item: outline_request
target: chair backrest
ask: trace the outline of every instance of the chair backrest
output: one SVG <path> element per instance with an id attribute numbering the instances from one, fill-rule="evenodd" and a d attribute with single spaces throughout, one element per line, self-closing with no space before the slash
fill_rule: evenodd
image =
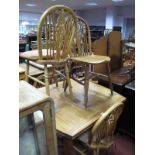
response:
<path id="1" fill-rule="evenodd" d="M 106 145 L 111 144 L 112 144 L 112 140 L 115 129 L 117 122 L 117 121 L 119 117 L 122 112 L 123 108 L 123 103 L 119 103 L 113 106 L 108 110 L 104 113 L 103 112 L 100 118 L 99 118 L 93 127 L 90 134 L 89 141 L 90 146 L 96 147 L 100 146 L 101 148 L 103 144 L 104 148 Z"/>
<path id="2" fill-rule="evenodd" d="M 49 8 L 45 11 L 41 17 L 38 26 L 37 37 L 39 56 L 39 61 L 41 62 L 47 60 L 53 60 L 59 61 L 67 58 L 71 51 L 71 48 L 74 37 L 77 27 L 77 18 L 75 14 L 71 9 L 66 6 L 62 5 L 56 5 Z M 45 45 L 46 49 L 46 53 L 42 51 Z M 42 41 L 43 39 L 44 41 L 44 46 L 43 46 Z"/>
<path id="3" fill-rule="evenodd" d="M 86 21 L 81 17 L 77 16 L 77 29 L 76 33 L 77 32 L 75 36 L 75 42 L 77 42 L 73 45 L 75 46 L 73 47 L 77 47 L 76 51 L 74 48 L 73 52 L 74 56 L 81 56 L 88 55 L 92 54 L 91 45 L 91 39 L 90 30 L 88 25 Z M 74 52 L 77 51 L 79 52 Z M 76 44 L 76 46 L 75 45 Z"/>
<path id="4" fill-rule="evenodd" d="M 108 38 L 108 55 L 111 59 L 111 71 L 113 71 L 117 69 L 120 69 L 122 66 L 122 42 L 121 38 L 122 40 L 121 32 L 115 31 L 113 31 L 109 33 Z"/>

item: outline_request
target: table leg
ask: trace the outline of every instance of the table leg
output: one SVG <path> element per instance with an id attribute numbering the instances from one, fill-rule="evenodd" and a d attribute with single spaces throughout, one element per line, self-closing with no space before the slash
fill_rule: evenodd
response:
<path id="1" fill-rule="evenodd" d="M 57 141 L 56 134 L 55 119 L 54 111 L 52 110 L 55 108 L 51 108 L 51 106 L 50 102 L 46 102 L 43 109 L 44 122 L 45 126 L 46 143 L 47 144 L 48 152 L 49 155 L 56 155 L 58 154 L 57 149 Z"/>
<path id="2" fill-rule="evenodd" d="M 65 155 L 73 155 L 73 141 L 70 139 L 65 138 L 64 140 L 64 144 L 63 153 Z"/>

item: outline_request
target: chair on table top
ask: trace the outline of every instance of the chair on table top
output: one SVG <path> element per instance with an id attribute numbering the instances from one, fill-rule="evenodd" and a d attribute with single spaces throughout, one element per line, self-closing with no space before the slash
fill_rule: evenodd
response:
<path id="1" fill-rule="evenodd" d="M 74 149 L 78 152 L 83 155 L 86 154 L 87 151 L 89 151 L 93 150 L 93 154 L 95 155 L 99 154 L 99 150 L 102 149 L 109 149 L 113 144 L 113 137 L 117 121 L 123 110 L 124 103 L 117 103 L 108 110 L 101 114 L 100 118 L 97 120 L 91 130 L 79 136 L 74 142 Z"/>
<path id="2" fill-rule="evenodd" d="M 52 65 L 53 71 L 53 72 L 62 76 L 68 82 L 66 82 L 69 87 L 70 96 L 71 94 L 72 96 L 72 91 L 71 84 L 69 76 L 68 63 L 68 58 L 70 54 L 71 50 L 71 46 L 73 41 L 74 35 L 76 31 L 77 27 L 77 20 L 76 16 L 72 10 L 66 6 L 60 5 L 56 5 L 47 9 L 42 15 L 38 24 L 37 38 L 38 54 L 38 59 L 36 62 L 44 66 L 44 76 L 45 80 L 46 81 L 42 82 L 37 79 L 32 80 L 36 80 L 42 84 L 45 85 L 47 95 L 50 95 L 49 84 L 49 79 L 51 75 L 47 69 L 47 65 Z M 28 80 L 28 78 L 32 78 L 32 77 L 29 76 L 29 63 L 27 60 L 26 80 Z M 60 66 L 64 67 L 64 74 L 60 71 L 55 69 Z M 44 44 L 42 44 L 42 39 L 44 40 Z M 44 36 L 42 35 L 44 32 Z"/>
<path id="3" fill-rule="evenodd" d="M 77 22 L 78 28 L 77 32 L 75 36 L 74 43 L 74 47 L 72 50 L 72 55 L 71 59 L 74 64 L 83 65 L 82 69 L 83 68 L 85 69 L 84 74 L 84 79 L 81 79 L 84 81 L 82 81 L 77 78 L 73 76 L 71 77 L 75 80 L 81 83 L 82 84 L 84 84 L 85 93 L 84 98 L 84 103 L 85 107 L 87 107 L 88 97 L 89 79 L 95 76 L 96 77 L 101 78 L 104 76 L 108 77 L 109 81 L 109 85 L 111 90 L 111 95 L 113 95 L 113 91 L 111 82 L 110 73 L 110 65 L 109 67 L 110 61 L 110 57 L 101 55 L 94 55 L 91 49 L 92 47 L 91 48 L 90 30 L 88 25 L 84 19 L 80 17 L 77 17 Z M 105 63 L 108 71 L 108 73 L 107 75 L 103 74 L 100 74 L 93 72 L 93 66 L 97 64 L 103 64 L 101 63 Z"/>

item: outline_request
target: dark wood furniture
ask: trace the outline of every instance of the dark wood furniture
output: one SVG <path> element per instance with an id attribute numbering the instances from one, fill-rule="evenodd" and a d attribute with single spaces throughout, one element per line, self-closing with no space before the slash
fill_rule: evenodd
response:
<path id="1" fill-rule="evenodd" d="M 132 71 L 131 69 L 127 67 L 122 67 L 124 68 L 121 68 L 117 70 L 112 72 L 111 77 L 112 82 L 113 86 L 113 88 L 115 91 L 121 93 L 119 94 L 123 94 L 124 89 L 125 85 L 134 80 L 135 78 L 135 73 L 134 68 Z M 103 79 L 99 79 L 98 82 L 100 84 L 104 86 L 108 87 L 108 80 L 105 78 L 101 78 Z"/>
<path id="2" fill-rule="evenodd" d="M 124 95 L 127 99 L 125 102 L 124 106 L 124 110 L 121 117 L 120 118 L 118 128 L 121 132 L 125 133 L 130 136 L 134 138 L 135 138 L 135 80 L 131 82 L 130 83 L 125 85 L 125 88 L 123 93 Z"/>

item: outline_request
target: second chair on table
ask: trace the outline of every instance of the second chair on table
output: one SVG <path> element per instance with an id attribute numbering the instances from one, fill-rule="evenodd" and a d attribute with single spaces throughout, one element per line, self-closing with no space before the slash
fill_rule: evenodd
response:
<path id="1" fill-rule="evenodd" d="M 84 85 L 85 94 L 84 97 L 84 104 L 86 108 L 87 106 L 88 98 L 89 80 L 91 78 L 95 76 L 96 77 L 101 78 L 105 76 L 108 77 L 109 81 L 109 86 L 111 91 L 111 95 L 113 95 L 113 91 L 110 74 L 110 57 L 106 56 L 96 55 L 94 55 L 91 49 L 92 48 L 91 45 L 90 30 L 88 25 L 84 19 L 80 17 L 77 17 L 77 23 L 78 28 L 74 42 L 75 45 L 76 43 L 76 47 L 74 44 L 74 48 L 71 59 L 73 63 L 79 66 L 79 65 L 83 65 L 84 69 L 85 67 L 84 77 L 83 81 L 81 81 L 73 76 L 71 77 L 75 80 Z M 105 63 L 108 72 L 107 75 L 103 74 L 98 74 L 100 73 L 93 72 L 93 66 L 99 64 L 103 64 L 101 63 Z"/>

